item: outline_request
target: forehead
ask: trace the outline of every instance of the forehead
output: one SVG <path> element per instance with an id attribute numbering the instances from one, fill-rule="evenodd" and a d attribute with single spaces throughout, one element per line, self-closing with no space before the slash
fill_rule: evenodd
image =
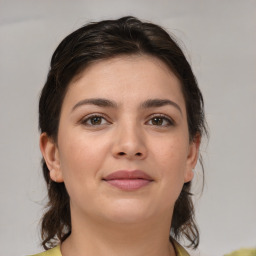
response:
<path id="1" fill-rule="evenodd" d="M 90 65 L 71 81 L 65 98 L 63 103 L 70 103 L 70 101 L 76 101 L 84 99 L 82 98 L 99 97 L 109 98 L 119 103 L 136 103 L 151 98 L 170 98 L 177 101 L 180 105 L 184 103 L 184 98 L 181 89 L 181 84 L 179 80 L 166 64 L 154 57 L 145 55 L 132 55 L 130 56 L 120 56 L 105 60 L 98 61 Z"/>

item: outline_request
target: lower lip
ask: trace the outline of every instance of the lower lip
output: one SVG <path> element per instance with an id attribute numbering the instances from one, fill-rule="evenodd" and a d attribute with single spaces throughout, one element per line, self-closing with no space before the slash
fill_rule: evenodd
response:
<path id="1" fill-rule="evenodd" d="M 113 186 L 123 190 L 131 191 L 139 189 L 146 186 L 151 182 L 150 180 L 140 179 L 115 179 L 113 180 L 106 180 L 106 182 Z"/>

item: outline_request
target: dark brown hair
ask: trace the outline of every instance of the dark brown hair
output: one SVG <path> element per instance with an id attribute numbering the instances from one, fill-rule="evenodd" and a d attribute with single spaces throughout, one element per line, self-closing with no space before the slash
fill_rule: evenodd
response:
<path id="1" fill-rule="evenodd" d="M 64 98 L 71 80 L 93 62 L 114 57 L 120 55 L 129 55 L 140 54 L 150 55 L 162 60 L 179 79 L 182 85 L 182 90 L 186 105 L 188 128 L 191 141 L 206 132 L 203 102 L 202 96 L 190 66 L 185 57 L 182 51 L 173 38 L 163 29 L 157 25 L 150 23 L 141 21 L 133 17 L 124 17 L 116 20 L 106 20 L 88 24 L 75 31 L 66 37 L 59 45 L 52 56 L 50 68 L 46 82 L 42 90 L 39 105 L 39 128 L 41 133 L 45 133 L 57 143 L 57 138 L 59 121 L 62 104 Z M 58 183 L 52 182 L 49 176 L 49 171 L 43 158 L 42 165 L 44 175 L 48 188 L 48 195 L 49 199 L 45 213 L 42 219 L 42 227 L 41 231 L 42 239 L 42 244 L 46 250 L 51 248 L 58 242 L 63 241 L 68 237 L 72 230 L 70 213 L 69 196 L 66 190 L 64 183 Z M 191 246 L 197 248 L 199 241 L 199 234 L 198 229 L 194 220 L 194 209 L 190 193 L 191 181 L 184 184 L 181 194 L 175 204 L 172 223 L 170 229 L 170 234 L 176 238 L 184 235 L 189 241 Z"/>

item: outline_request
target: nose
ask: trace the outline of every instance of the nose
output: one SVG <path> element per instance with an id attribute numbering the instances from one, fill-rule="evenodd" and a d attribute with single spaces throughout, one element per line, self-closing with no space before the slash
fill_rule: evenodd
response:
<path id="1" fill-rule="evenodd" d="M 147 155 L 147 151 L 145 143 L 145 139 L 142 130 L 135 126 L 130 127 L 132 126 L 126 127 L 128 126 L 124 127 L 119 127 L 114 136 L 112 152 L 114 157 L 117 158 L 124 158 L 130 160 L 141 160 L 145 159 Z"/>

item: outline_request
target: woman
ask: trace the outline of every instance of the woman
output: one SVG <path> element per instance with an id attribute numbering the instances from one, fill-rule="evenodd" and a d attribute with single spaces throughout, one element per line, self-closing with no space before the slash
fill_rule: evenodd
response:
<path id="1" fill-rule="evenodd" d="M 203 100 L 190 66 L 181 50 L 172 38 L 159 26 L 149 23 L 142 22 L 133 17 L 126 17 L 116 20 L 109 20 L 88 24 L 69 35 L 61 42 L 53 55 L 47 80 L 42 92 L 39 105 L 40 148 L 43 155 L 43 170 L 48 189 L 49 201 L 47 210 L 42 219 L 42 244 L 47 251 L 39 255 L 63 256 L 120 255 L 161 255 L 165 256 L 188 255 L 186 251 L 175 241 L 184 235 L 195 249 L 199 242 L 199 234 L 194 219 L 194 211 L 190 191 L 193 170 L 198 160 L 201 137 L 206 130 L 204 117 Z"/>

